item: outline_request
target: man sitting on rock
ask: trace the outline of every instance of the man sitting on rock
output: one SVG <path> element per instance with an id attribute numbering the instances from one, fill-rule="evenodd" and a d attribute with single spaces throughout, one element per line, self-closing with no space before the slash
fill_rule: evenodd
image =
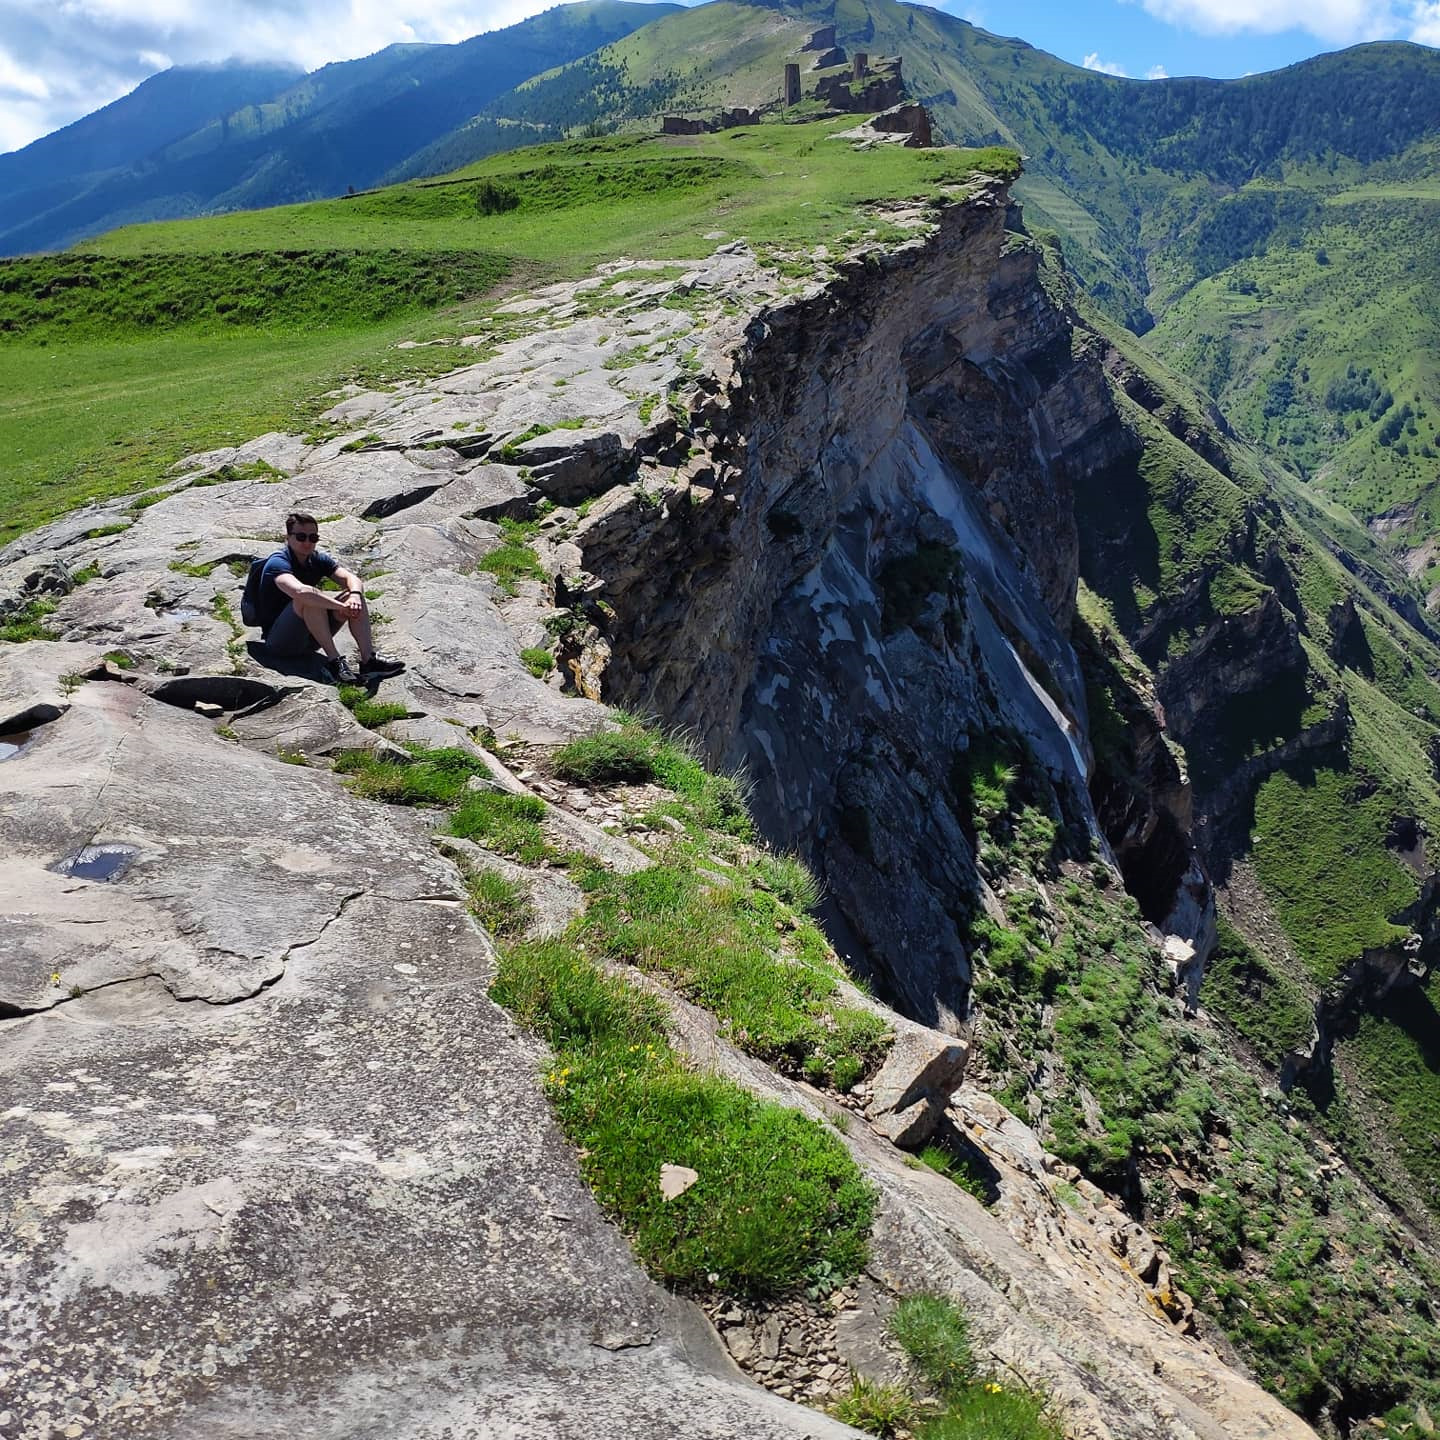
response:
<path id="1" fill-rule="evenodd" d="M 318 548 L 318 522 L 311 514 L 296 511 L 285 516 L 286 546 L 269 557 L 263 568 L 257 605 L 263 640 L 278 655 L 308 655 L 318 648 L 325 654 L 328 677 L 336 683 L 363 683 L 399 673 L 404 667 L 402 662 L 383 658 L 375 652 L 362 580 Z M 338 652 L 333 636 L 348 623 L 361 657 L 358 672 Z M 318 587 L 327 578 L 342 587 L 337 593 L 328 593 Z"/>

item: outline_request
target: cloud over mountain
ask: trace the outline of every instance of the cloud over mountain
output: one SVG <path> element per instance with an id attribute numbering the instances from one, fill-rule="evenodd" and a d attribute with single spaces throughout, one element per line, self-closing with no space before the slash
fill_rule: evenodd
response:
<path id="1" fill-rule="evenodd" d="M 400 6 L 381 0 L 233 0 L 223 8 L 203 0 L 69 0 L 62 5 L 38 6 L 31 0 L 0 0 L 0 151 L 14 149 L 120 97 L 158 69 L 239 55 L 249 59 L 292 61 L 311 69 L 332 60 L 358 57 L 397 42 L 450 43 L 511 24 L 545 8 L 547 0 L 411 0 Z"/>
<path id="2" fill-rule="evenodd" d="M 1440 5 L 1431 0 L 1411 0 L 1397 4 L 1392 0 L 1272 0 L 1261 6 L 1250 0 L 1142 0 L 1144 10 L 1169 23 L 1211 34 L 1234 34 L 1243 32 L 1269 34 L 1292 30 L 1304 31 L 1329 43 L 1345 45 L 1382 39 L 1407 38 L 1430 44 L 1440 41 Z"/>

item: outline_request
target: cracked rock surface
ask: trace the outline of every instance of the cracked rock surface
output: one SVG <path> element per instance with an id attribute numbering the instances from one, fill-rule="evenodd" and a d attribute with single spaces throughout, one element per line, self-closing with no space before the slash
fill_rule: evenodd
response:
<path id="1" fill-rule="evenodd" d="M 0 951 L 0 1189 L 9 1221 L 0 1299 L 0 1434 L 28 1439 L 84 1433 L 108 1436 L 612 1436 L 667 1433 L 677 1413 L 695 1435 L 827 1436 L 852 1432 L 743 1383 L 694 1313 L 645 1279 L 585 1189 L 536 1083 L 537 1050 L 486 997 L 492 948 L 465 913 L 454 869 L 434 851 L 423 816 L 349 797 L 330 776 L 216 739 L 206 721 L 120 683 L 89 681 L 62 697 L 66 709 L 0 770 L 0 917 L 7 943 Z M 86 849 L 124 856 L 113 880 L 56 873 L 53 865 Z M 36 661 L 8 648 L 4 678 L 13 685 Z"/>

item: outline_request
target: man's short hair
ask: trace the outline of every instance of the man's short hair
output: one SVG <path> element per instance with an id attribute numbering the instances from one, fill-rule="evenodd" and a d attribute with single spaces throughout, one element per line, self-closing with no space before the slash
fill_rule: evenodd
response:
<path id="1" fill-rule="evenodd" d="M 287 536 L 302 527 L 314 530 L 318 528 L 318 522 L 315 517 L 307 512 L 296 511 L 288 513 L 285 519 L 285 531 Z"/>

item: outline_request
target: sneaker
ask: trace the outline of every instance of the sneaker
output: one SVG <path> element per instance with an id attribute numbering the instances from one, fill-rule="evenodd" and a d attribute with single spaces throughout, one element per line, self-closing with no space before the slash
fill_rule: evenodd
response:
<path id="1" fill-rule="evenodd" d="M 322 669 L 329 680 L 336 685 L 351 685 L 359 683 L 360 678 L 348 659 L 341 657 L 336 660 L 326 660 L 322 662 Z"/>
<path id="2" fill-rule="evenodd" d="M 360 663 L 358 674 L 363 679 L 376 679 L 399 674 L 406 669 L 403 661 L 383 657 L 377 653 Z"/>

